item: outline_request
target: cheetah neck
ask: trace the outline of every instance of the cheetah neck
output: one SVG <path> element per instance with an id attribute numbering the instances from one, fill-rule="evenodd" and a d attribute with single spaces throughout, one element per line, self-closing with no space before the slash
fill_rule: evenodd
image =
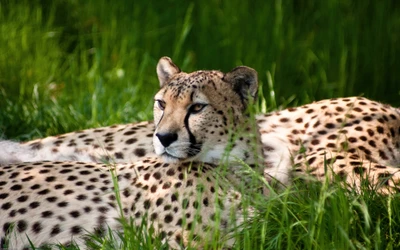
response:
<path id="1" fill-rule="evenodd" d="M 231 140 L 227 147 L 225 149 L 225 156 L 228 160 L 228 162 L 233 163 L 246 164 L 250 166 L 259 165 L 263 162 L 262 153 L 261 140 L 260 133 L 258 127 L 251 119 L 249 123 L 248 121 L 242 128 L 237 130 L 230 136 Z"/>
<path id="2" fill-rule="evenodd" d="M 194 159 L 189 159 L 189 161 L 197 161 L 214 164 L 226 164 L 230 166 L 247 164 L 248 165 L 255 165 L 262 161 L 262 150 L 260 136 L 257 125 L 246 123 L 246 124 L 231 130 L 225 140 L 220 141 L 216 144 L 203 147 L 202 152 Z"/>

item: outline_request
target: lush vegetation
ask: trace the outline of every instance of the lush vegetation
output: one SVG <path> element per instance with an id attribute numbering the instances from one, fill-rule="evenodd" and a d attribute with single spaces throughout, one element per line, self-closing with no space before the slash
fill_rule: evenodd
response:
<path id="1" fill-rule="evenodd" d="M 0 137 L 11 139 L 26 140 L 84 128 L 152 119 L 152 96 L 158 88 L 155 66 L 161 56 L 168 55 L 185 71 L 200 69 L 220 69 L 226 72 L 237 65 L 246 65 L 257 69 L 265 98 L 260 100 L 259 110 L 264 111 L 298 105 L 325 98 L 355 95 L 361 95 L 400 107 L 400 4 L 396 1 L 347 1 L 343 0 L 261 1 L 216 0 L 206 1 L 166 1 L 42 0 L 26 0 L 16 1 L 0 0 Z M 300 183 L 289 190 L 268 200 L 260 196 L 254 202 L 261 212 L 237 237 L 241 239 L 236 249 L 391 249 L 400 247 L 400 215 L 398 198 L 381 196 L 369 191 L 356 194 L 337 186 L 325 186 Z M 143 244 L 130 243 L 135 249 L 159 246 L 150 238 L 135 231 L 129 241 L 145 240 Z"/>

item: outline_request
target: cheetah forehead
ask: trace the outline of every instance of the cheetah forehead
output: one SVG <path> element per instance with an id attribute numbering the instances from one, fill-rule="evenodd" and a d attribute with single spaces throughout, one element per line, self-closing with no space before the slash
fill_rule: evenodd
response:
<path id="1" fill-rule="evenodd" d="M 197 95 L 204 96 L 204 91 L 207 87 L 211 87 L 215 91 L 226 85 L 223 85 L 224 81 L 222 79 L 224 75 L 222 72 L 214 70 L 212 71 L 205 71 L 201 70 L 190 73 L 181 73 L 177 74 L 160 90 L 158 95 L 161 95 L 165 97 L 169 96 L 172 99 L 186 99 L 190 98 L 190 101 L 194 101 L 193 99 Z M 205 99 L 204 98 L 199 99 Z"/>

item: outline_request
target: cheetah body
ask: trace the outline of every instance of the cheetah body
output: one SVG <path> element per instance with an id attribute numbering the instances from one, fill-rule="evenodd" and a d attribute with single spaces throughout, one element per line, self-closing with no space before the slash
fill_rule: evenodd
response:
<path id="1" fill-rule="evenodd" d="M 157 158 L 146 158 L 131 164 L 121 164 L 107 165 L 95 163 L 69 162 L 41 162 L 10 165 L 0 167 L 0 236 L 2 245 L 6 244 L 9 249 L 20 249 L 29 246 L 28 238 L 37 248 L 43 244 L 71 244 L 71 240 L 79 246 L 84 247 L 84 235 L 88 233 L 108 234 L 108 228 L 114 231 L 123 231 L 119 218 L 124 217 L 128 223 L 132 219 L 134 225 L 139 226 L 144 222 L 154 227 L 156 234 L 161 236 L 172 248 L 177 249 L 181 245 L 188 245 L 191 238 L 200 244 L 216 230 L 223 235 L 236 224 L 243 220 L 240 194 L 232 190 L 223 177 L 214 174 L 214 165 L 163 163 Z M 119 190 L 115 190 L 111 173 L 117 178 Z M 116 193 L 120 196 L 121 210 L 118 205 Z"/>
<path id="2" fill-rule="evenodd" d="M 23 143 L 19 143 L 10 141 L 0 141 L 0 164 L 6 165 L 11 163 L 24 162 L 49 161 L 63 161 L 102 162 L 111 160 L 114 162 L 134 162 L 144 157 L 149 157 L 156 156 L 152 144 L 152 139 L 154 131 L 154 124 L 151 122 L 142 122 L 133 124 L 117 125 L 113 126 L 82 130 L 56 136 L 52 136 Z"/>
<path id="3" fill-rule="evenodd" d="M 359 186 L 361 180 L 368 177 L 372 183 L 377 184 L 379 179 L 399 176 L 400 164 L 400 110 L 362 97 L 349 97 L 324 100 L 301 106 L 258 116 L 257 121 L 260 133 L 266 167 L 264 172 L 267 178 L 272 177 L 283 183 L 288 183 L 294 166 L 294 174 L 310 174 L 320 180 L 324 180 L 327 174 L 331 176 L 335 174 L 346 179 L 348 183 Z M 394 188 L 396 179 L 390 179 L 387 184 Z"/>

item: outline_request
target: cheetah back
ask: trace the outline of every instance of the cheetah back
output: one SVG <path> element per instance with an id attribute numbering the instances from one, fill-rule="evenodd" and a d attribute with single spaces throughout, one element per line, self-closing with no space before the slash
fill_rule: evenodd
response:
<path id="1" fill-rule="evenodd" d="M 325 175 L 335 173 L 353 185 L 359 186 L 361 178 L 369 178 L 372 183 L 395 187 L 398 174 L 400 163 L 400 110 L 362 97 L 352 97 L 350 98 L 340 98 L 320 101 L 296 108 L 291 108 L 281 111 L 259 116 L 258 120 L 264 152 L 264 156 L 268 167 L 265 170 L 265 175 L 273 177 L 284 183 L 288 183 L 289 176 L 294 164 L 296 174 L 311 174 L 320 180 L 324 180 Z M 326 165 L 331 168 L 326 172 Z"/>

